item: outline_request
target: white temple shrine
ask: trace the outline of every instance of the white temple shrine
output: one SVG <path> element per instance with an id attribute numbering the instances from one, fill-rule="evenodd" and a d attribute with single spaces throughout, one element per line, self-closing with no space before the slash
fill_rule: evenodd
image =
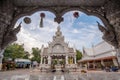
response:
<path id="1" fill-rule="evenodd" d="M 53 41 L 48 44 L 48 47 L 46 47 L 42 46 L 41 53 L 40 52 L 41 58 L 40 68 L 51 69 L 59 69 L 64 68 L 62 69 L 75 68 L 76 66 L 76 51 L 75 49 L 68 46 L 68 42 L 67 44 L 64 40 L 64 35 L 63 37 L 61 30 L 60 32 L 60 27 L 57 27 L 57 31 L 55 32 L 55 36 L 53 36 Z"/>
<path id="2" fill-rule="evenodd" d="M 80 67 L 84 67 L 87 66 L 87 69 L 100 69 L 98 68 L 109 66 L 109 67 L 114 66 L 119 66 L 118 62 L 117 57 L 116 58 L 117 53 L 116 49 L 111 45 L 104 41 L 103 41 L 98 44 L 94 46 L 91 47 L 93 48 L 83 48 L 83 55 L 82 59 L 78 61 L 78 65 L 79 63 Z"/>

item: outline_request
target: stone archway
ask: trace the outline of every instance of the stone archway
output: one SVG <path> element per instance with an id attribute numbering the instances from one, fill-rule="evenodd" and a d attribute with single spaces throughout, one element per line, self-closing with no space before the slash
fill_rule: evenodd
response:
<path id="1" fill-rule="evenodd" d="M 46 2 L 42 0 L 37 1 L 37 0 L 2 0 L 0 2 L 0 27 L 1 25 L 0 30 L 0 59 L 2 59 L 3 55 L 4 48 L 10 43 L 11 43 L 16 40 L 16 35 L 19 30 L 19 29 L 17 29 L 18 31 L 16 32 L 15 33 L 13 32 L 17 30 L 15 29 L 14 30 L 14 25 L 19 18 L 26 15 L 30 15 L 35 12 L 38 11 L 43 10 L 47 10 L 53 12 L 55 15 L 56 16 L 55 21 L 59 23 L 63 21 L 63 20 L 62 16 L 67 12 L 71 10 L 78 10 L 83 12 L 89 15 L 93 15 L 96 16 L 102 20 L 105 26 L 103 26 L 98 23 L 99 29 L 106 34 L 103 35 L 103 39 L 117 48 L 119 53 L 120 51 L 120 15 L 119 17 L 120 11 L 120 1 L 116 0 L 100 0 L 102 1 L 96 0 L 89 0 L 91 1 L 83 0 L 75 0 L 77 1 L 71 0 L 72 1 L 66 0 L 57 0 L 53 2 L 52 1 L 48 1 Z M 13 37 L 13 38 L 8 40 L 6 37 Z M 14 35 L 12 34 L 11 33 L 11 32 L 15 34 Z M 6 46 L 3 46 L 4 43 Z"/>

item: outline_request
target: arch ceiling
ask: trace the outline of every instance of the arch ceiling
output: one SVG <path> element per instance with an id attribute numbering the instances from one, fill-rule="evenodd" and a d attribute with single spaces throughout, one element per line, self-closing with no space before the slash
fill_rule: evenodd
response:
<path id="1" fill-rule="evenodd" d="M 107 42 L 108 40 L 111 45 L 115 44 L 115 42 L 119 43 L 117 46 L 120 46 L 120 30 L 119 25 L 120 27 L 120 15 L 119 17 L 120 11 L 120 1 L 116 0 L 1 0 L 0 3 L 0 25 L 3 26 L 0 30 L 1 31 L 0 40 L 0 48 L 3 45 L 4 41 L 3 37 L 4 38 L 9 36 L 4 33 L 11 34 L 9 33 L 10 31 L 8 30 L 13 30 L 14 26 L 14 25 L 19 18 L 21 17 L 30 15 L 37 11 L 42 11 L 40 10 L 49 11 L 55 14 L 56 18 L 55 17 L 55 21 L 59 23 L 63 21 L 64 19 L 62 17 L 65 13 L 71 10 L 78 10 L 83 12 L 89 15 L 93 15 L 96 16 L 102 20 L 105 26 L 101 26 L 99 23 L 99 27 L 107 27 L 105 28 L 100 28 L 102 32 L 104 30 L 106 32 L 104 36 Z M 110 33 L 111 32 L 113 33 Z"/>
<path id="2" fill-rule="evenodd" d="M 18 19 L 23 16 L 25 16 L 33 14 L 35 12 L 44 10 L 45 11 L 49 11 L 55 14 L 56 16 L 55 21 L 59 23 L 61 23 L 64 19 L 61 17 L 67 12 L 73 10 L 78 10 L 83 12 L 87 14 L 88 15 L 93 15 L 98 17 L 102 20 L 106 27 L 107 25 L 108 27 L 107 21 L 101 16 L 104 14 L 103 12 L 104 10 L 100 7 L 106 4 L 105 3 L 109 0 L 100 0 L 102 1 L 96 0 L 13 0 L 13 4 L 17 7 L 16 12 L 17 12 L 16 15 L 15 19 L 13 20 L 12 25 L 14 25 L 16 23 L 17 19 Z M 99 13 L 102 14 L 102 15 L 99 15 Z"/>
<path id="3" fill-rule="evenodd" d="M 62 16 L 67 12 L 71 10 L 76 10 L 76 9 L 85 13 L 89 15 L 93 15 L 99 17 L 103 22 L 105 26 L 103 26 L 98 23 L 99 28 L 103 33 L 103 39 L 109 43 L 110 44 L 114 46 L 119 52 L 120 53 L 120 0 L 0 0 L 0 63 L 3 57 L 3 54 L 4 50 L 8 44 L 9 44 L 15 41 L 16 39 L 16 35 L 20 30 L 20 25 L 16 28 L 14 28 L 14 25 L 19 18 L 24 16 L 26 15 L 30 15 L 37 11 L 44 10 L 50 11 L 54 13 L 56 16 L 55 21 L 59 23 L 63 21 L 63 20 Z M 119 64 L 120 62 L 120 54 L 118 54 L 117 55 Z"/>

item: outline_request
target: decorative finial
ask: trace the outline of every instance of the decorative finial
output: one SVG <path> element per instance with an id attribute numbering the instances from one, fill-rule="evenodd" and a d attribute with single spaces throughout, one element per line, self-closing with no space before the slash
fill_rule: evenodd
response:
<path id="1" fill-rule="evenodd" d="M 62 34 L 61 30 L 60 32 L 60 27 L 58 25 L 57 29 L 56 36 L 61 36 Z"/>

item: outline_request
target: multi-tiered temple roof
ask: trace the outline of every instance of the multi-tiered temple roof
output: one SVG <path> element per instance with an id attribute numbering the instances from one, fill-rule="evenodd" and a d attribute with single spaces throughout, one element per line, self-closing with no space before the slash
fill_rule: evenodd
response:
<path id="1" fill-rule="evenodd" d="M 93 48 L 83 48 L 83 56 L 81 60 L 79 60 L 79 62 L 92 61 L 96 60 L 100 60 L 109 59 L 116 58 L 116 49 L 111 45 L 104 41 L 102 41 L 102 42 L 94 46 L 91 47 Z"/>
<path id="2" fill-rule="evenodd" d="M 43 49 L 41 53 L 41 55 L 55 55 L 53 54 L 59 55 L 57 54 L 64 55 L 69 54 L 70 55 L 74 55 L 72 56 L 76 55 L 74 49 L 69 47 L 68 45 L 69 44 L 64 41 L 64 36 L 63 36 L 61 31 L 59 26 L 58 28 L 57 26 L 57 31 L 55 32 L 55 36 L 53 36 L 53 41 L 49 43 L 48 47 L 44 48 Z"/>

